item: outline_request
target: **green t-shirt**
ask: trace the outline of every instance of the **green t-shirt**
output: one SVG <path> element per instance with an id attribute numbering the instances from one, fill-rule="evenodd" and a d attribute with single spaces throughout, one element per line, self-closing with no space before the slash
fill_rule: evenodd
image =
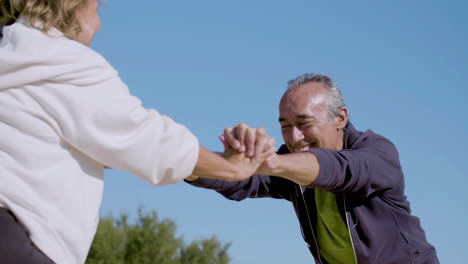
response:
<path id="1" fill-rule="evenodd" d="M 321 189 L 315 189 L 315 195 L 317 211 L 317 225 L 316 227 L 317 239 L 320 251 L 320 255 L 328 262 L 332 264 L 339 263 L 351 264 L 350 263 L 355 264 L 355 259 L 353 247 L 348 229 L 339 212 L 336 201 L 335 194 Z"/>

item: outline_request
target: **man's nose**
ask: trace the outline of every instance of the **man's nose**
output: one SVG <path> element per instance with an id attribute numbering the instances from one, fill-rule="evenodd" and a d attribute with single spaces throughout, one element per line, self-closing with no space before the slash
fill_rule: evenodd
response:
<path id="1" fill-rule="evenodd" d="M 291 133 L 290 138 L 292 142 L 299 142 L 299 141 L 304 139 L 304 135 L 302 131 L 298 128 L 295 126 L 293 126 L 291 130 Z"/>

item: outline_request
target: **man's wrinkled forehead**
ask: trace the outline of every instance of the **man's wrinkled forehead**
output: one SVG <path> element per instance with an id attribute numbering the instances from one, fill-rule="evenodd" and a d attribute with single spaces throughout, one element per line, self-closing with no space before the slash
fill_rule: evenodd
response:
<path id="1" fill-rule="evenodd" d="M 285 92 L 281 99 L 280 104 L 287 101 L 287 104 L 297 104 L 305 101 L 310 104 L 319 104 L 325 101 L 327 94 L 328 94 L 326 86 L 324 84 L 315 82 L 311 82 L 291 89 Z"/>
<path id="2" fill-rule="evenodd" d="M 327 95 L 323 93 L 300 93 L 296 94 L 291 94 L 287 95 L 281 100 L 280 105 L 280 119 L 281 115 L 292 114 L 298 118 L 303 118 L 304 116 L 308 116 L 312 113 L 316 112 L 320 108 L 325 107 L 327 103 Z"/>
<path id="3" fill-rule="evenodd" d="M 321 94 L 319 95 L 311 96 L 310 100 L 309 101 L 309 107 L 313 107 L 317 105 L 324 104 L 326 103 L 326 96 L 325 94 Z"/>

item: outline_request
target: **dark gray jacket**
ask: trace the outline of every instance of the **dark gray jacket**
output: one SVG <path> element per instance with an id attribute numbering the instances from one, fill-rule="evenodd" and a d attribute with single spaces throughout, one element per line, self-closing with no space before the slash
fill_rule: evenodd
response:
<path id="1" fill-rule="evenodd" d="M 316 155 L 320 165 L 320 171 L 316 180 L 302 192 L 301 187 L 293 182 L 279 177 L 256 175 L 244 181 L 234 182 L 206 179 L 200 179 L 191 183 L 196 186 L 215 190 L 227 198 L 238 201 L 248 198 L 268 197 L 285 199 L 292 202 L 299 220 L 303 237 L 317 263 L 328 263 L 318 255 L 318 246 L 315 238 L 316 212 L 314 188 L 321 188 L 336 194 L 337 204 L 343 220 L 347 224 L 358 264 L 371 263 L 383 264 L 388 263 L 439 263 L 433 246 L 429 244 L 421 227 L 419 219 L 411 214 L 410 206 L 404 193 L 404 179 L 396 148 L 389 140 L 369 130 L 362 132 L 355 130 L 352 124 L 348 123 L 344 140 L 344 149 L 340 151 L 325 149 L 314 149 L 310 151 Z M 290 152 L 284 144 L 278 151 L 279 155 Z"/>

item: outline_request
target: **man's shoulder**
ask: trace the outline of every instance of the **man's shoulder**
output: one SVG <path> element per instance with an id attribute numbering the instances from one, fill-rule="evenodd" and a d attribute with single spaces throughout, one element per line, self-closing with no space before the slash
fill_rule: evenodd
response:
<path id="1" fill-rule="evenodd" d="M 364 131 L 360 131 L 355 128 L 352 123 L 348 123 L 346 128 L 345 141 L 345 148 L 350 149 L 354 149 L 364 145 L 371 144 L 379 143 L 384 144 L 389 144 L 393 145 L 393 143 L 387 138 L 377 133 L 370 129 Z"/>

